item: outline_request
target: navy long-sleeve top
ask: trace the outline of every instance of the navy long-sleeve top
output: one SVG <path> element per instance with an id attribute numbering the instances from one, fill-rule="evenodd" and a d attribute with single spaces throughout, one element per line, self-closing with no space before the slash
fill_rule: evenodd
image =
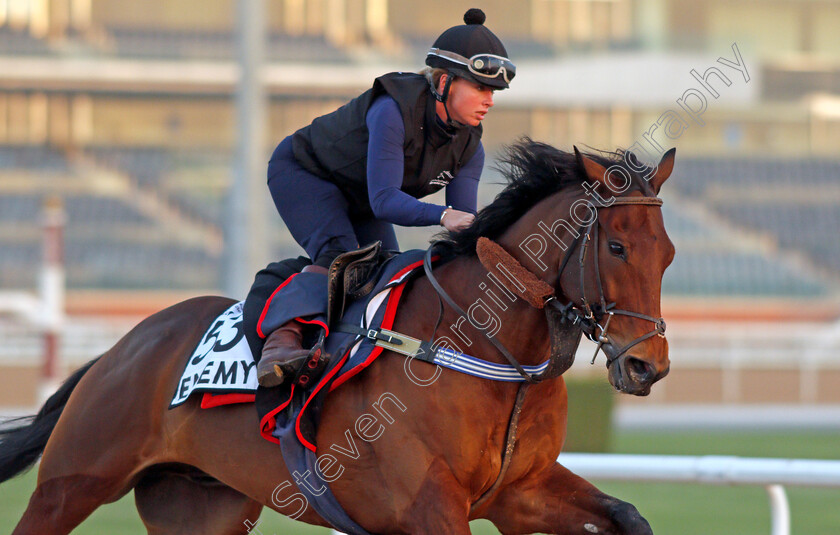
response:
<path id="1" fill-rule="evenodd" d="M 438 224 L 445 207 L 421 201 L 400 190 L 404 173 L 404 153 L 405 127 L 396 100 L 384 94 L 375 100 L 367 112 L 366 121 L 369 133 L 367 160 L 367 181 L 369 201 L 375 217 L 402 226 L 428 226 Z M 460 211 L 475 213 L 477 208 L 477 189 L 485 158 L 483 147 L 480 143 L 475 153 L 464 165 L 446 187 L 446 204 Z"/>

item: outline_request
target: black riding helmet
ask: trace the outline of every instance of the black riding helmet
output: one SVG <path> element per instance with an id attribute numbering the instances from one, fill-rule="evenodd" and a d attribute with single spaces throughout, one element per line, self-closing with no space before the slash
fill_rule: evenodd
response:
<path id="1" fill-rule="evenodd" d="M 464 16 L 465 24 L 449 28 L 439 36 L 426 56 L 426 65 L 435 68 L 444 68 L 453 75 L 468 79 L 480 84 L 497 89 L 506 89 L 515 75 L 515 65 L 508 59 L 507 51 L 499 38 L 483 24 L 486 19 L 484 12 L 476 7 L 467 11 Z M 437 95 L 438 99 L 445 102 L 449 83 L 447 83 L 442 95 Z"/>

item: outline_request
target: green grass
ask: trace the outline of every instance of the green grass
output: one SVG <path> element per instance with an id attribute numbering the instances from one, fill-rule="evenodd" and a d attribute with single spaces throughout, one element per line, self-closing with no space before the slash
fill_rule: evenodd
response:
<path id="1" fill-rule="evenodd" d="M 595 482 L 604 491 L 633 503 L 650 522 L 656 535 L 765 535 L 770 533 L 770 513 L 768 496 L 763 488 L 747 486 L 719 486 L 688 484 L 651 484 Z M 746 457 L 760 457 L 840 459 L 840 433 L 816 432 L 760 433 L 694 432 L 632 432 L 616 433 L 612 450 L 617 453 L 693 455 L 732 455 Z M 791 510 L 791 530 L 793 534 L 834 535 L 840 532 L 840 489 L 829 489 L 787 487 L 787 492 Z"/>
<path id="2" fill-rule="evenodd" d="M 765 535 L 770 532 L 770 517 L 768 501 L 765 491 L 757 487 L 728 487 L 685 484 L 668 484 L 595 482 L 602 490 L 635 504 L 652 525 L 656 535 Z M 840 433 L 797 432 L 785 433 L 737 433 L 705 432 L 618 432 L 614 434 L 612 451 L 619 453 L 698 455 L 731 455 L 755 457 L 775 457 L 840 459 Z M 840 490 L 799 488 L 787 488 L 791 509 L 793 534 L 832 535 L 840 533 Z M 82 535 L 145 534 L 134 507 L 133 498 L 130 494 L 119 502 L 101 507 L 73 533 Z M 35 475 L 34 471 L 0 486 L 0 533 L 9 533 L 21 515 L 34 488 Z M 328 530 L 310 527 L 284 518 L 274 512 L 265 511 L 259 529 L 264 535 L 297 534 L 327 534 Z M 488 522 L 475 522 L 472 531 L 480 535 L 498 533 Z"/>

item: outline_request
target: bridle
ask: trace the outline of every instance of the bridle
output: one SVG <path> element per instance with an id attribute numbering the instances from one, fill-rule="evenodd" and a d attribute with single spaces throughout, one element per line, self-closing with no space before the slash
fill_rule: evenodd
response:
<path id="1" fill-rule="evenodd" d="M 600 228 L 598 224 L 598 209 L 624 205 L 639 205 L 662 206 L 662 199 L 655 197 L 617 197 L 611 203 L 592 202 L 596 215 L 592 223 L 580 226 L 575 241 L 567 251 L 559 271 L 556 287 L 560 287 L 560 279 L 575 249 L 579 247 L 579 263 L 581 304 L 576 304 L 572 301 L 563 307 L 552 297 L 545 305 L 563 308 L 571 306 L 573 311 L 580 316 L 578 324 L 585 337 L 598 344 L 591 360 L 593 364 L 605 344 L 612 346 L 613 342 L 608 331 L 611 320 L 616 314 L 648 321 L 654 324 L 653 329 L 629 342 L 611 355 L 604 349 L 608 367 L 633 347 L 654 336 L 664 336 L 666 325 L 663 317 L 657 318 L 642 313 L 615 308 L 615 303 L 606 303 L 601 280 L 598 258 Z M 592 306 L 587 298 L 585 281 L 586 271 L 585 257 L 590 243 L 592 244 L 595 279 L 598 291 L 597 303 Z M 604 316 L 607 320 L 602 323 Z M 595 233 L 591 232 L 595 226 Z"/>
<path id="2" fill-rule="evenodd" d="M 578 262 L 580 269 L 580 287 L 581 303 L 576 303 L 572 300 L 562 305 L 555 296 L 548 297 L 543 305 L 547 310 L 552 309 L 560 315 L 561 320 L 577 327 L 589 339 L 597 344 L 592 360 L 594 362 L 599 352 L 603 349 L 607 358 L 607 368 L 633 347 L 654 336 L 664 336 L 666 325 L 663 318 L 655 318 L 645 314 L 615 308 L 615 303 L 607 304 L 603 291 L 598 260 L 599 215 L 598 210 L 623 205 L 638 205 L 661 206 L 663 201 L 657 197 L 613 197 L 609 203 L 588 201 L 595 212 L 595 217 L 589 225 L 580 225 L 575 240 L 567 250 L 560 267 L 555 288 L 559 288 L 562 275 L 570 261 L 575 250 L 579 250 Z M 610 356 L 604 348 L 604 344 L 612 346 L 609 330 L 611 319 L 616 315 L 628 316 L 654 323 L 653 329 L 628 343 Z M 482 330 L 486 337 L 528 383 L 537 383 L 560 375 L 565 369 L 550 365 L 543 373 L 535 375 L 526 372 L 516 358 L 494 336 L 490 336 Z M 437 243 L 433 243 L 429 248 L 424 259 L 424 270 L 429 281 L 441 298 L 453 309 L 464 318 L 469 317 L 442 287 L 432 273 L 432 251 Z M 595 305 L 591 305 L 586 293 L 586 252 L 591 242 L 594 248 L 595 277 L 599 294 Z M 560 354 L 555 354 L 551 358 L 557 358 Z M 591 227 L 595 227 L 594 235 Z"/>

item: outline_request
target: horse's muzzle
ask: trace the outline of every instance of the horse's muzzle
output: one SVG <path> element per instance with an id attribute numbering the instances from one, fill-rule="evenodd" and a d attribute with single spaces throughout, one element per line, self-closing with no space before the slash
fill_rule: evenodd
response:
<path id="1" fill-rule="evenodd" d="M 667 375 L 670 368 L 668 367 L 660 371 L 652 364 L 640 358 L 629 355 L 623 355 L 615 360 L 609 368 L 609 379 L 614 388 L 620 392 L 640 396 L 648 396 L 653 384 Z"/>

